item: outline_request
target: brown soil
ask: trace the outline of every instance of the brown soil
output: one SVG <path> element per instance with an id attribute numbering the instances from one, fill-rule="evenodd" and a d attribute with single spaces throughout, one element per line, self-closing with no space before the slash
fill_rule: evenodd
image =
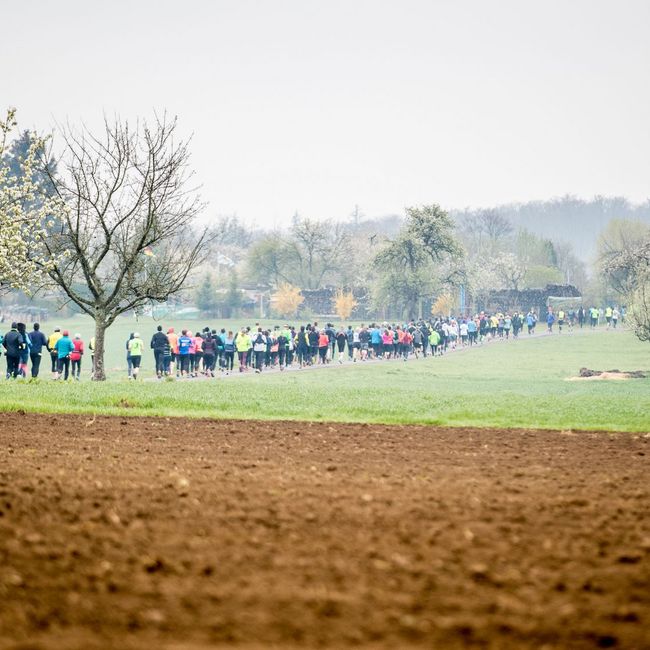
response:
<path id="1" fill-rule="evenodd" d="M 260 648 L 327 647 L 650 648 L 650 436 L 619 434 L 481 430 L 359 425 L 1 415 L 0 438 L 0 647 L 29 649 L 158 648 L 193 650 L 217 647 Z"/>
<path id="2" fill-rule="evenodd" d="M 612 380 L 617 381 L 625 381 L 634 378 L 630 375 L 631 374 L 611 371 L 604 371 L 596 374 L 588 375 L 582 375 L 580 376 L 567 378 L 566 381 L 608 381 Z"/>
<path id="3" fill-rule="evenodd" d="M 645 371 L 621 371 L 617 369 L 609 370 L 605 371 L 593 370 L 584 367 L 580 369 L 579 376 L 570 378 L 569 381 L 584 380 L 617 380 L 638 379 L 642 379 L 646 378 L 647 374 Z"/>

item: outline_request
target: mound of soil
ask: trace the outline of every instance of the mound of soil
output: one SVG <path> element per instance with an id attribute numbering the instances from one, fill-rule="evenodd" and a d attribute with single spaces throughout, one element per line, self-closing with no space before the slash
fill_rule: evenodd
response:
<path id="1" fill-rule="evenodd" d="M 505 431 L 392 426 L 16 415 L 3 414 L 0 431 L 0 648 L 29 649 L 158 648 L 192 650 L 211 648 L 411 648 L 539 648 L 650 647 L 650 437 L 600 433 Z"/>
<path id="2" fill-rule="evenodd" d="M 643 371 L 638 370 L 636 371 L 621 371 L 618 369 L 604 371 L 592 370 L 584 367 L 580 369 L 579 377 L 584 378 L 588 378 L 605 375 L 609 376 L 609 378 L 613 378 L 615 376 L 622 376 L 629 379 L 636 378 L 643 379 L 648 375 Z"/>
<path id="3" fill-rule="evenodd" d="M 646 378 L 647 374 L 643 371 L 629 371 L 623 372 L 617 369 L 606 371 L 599 371 L 581 367 L 579 376 L 567 378 L 566 381 L 620 380 L 641 379 Z"/>

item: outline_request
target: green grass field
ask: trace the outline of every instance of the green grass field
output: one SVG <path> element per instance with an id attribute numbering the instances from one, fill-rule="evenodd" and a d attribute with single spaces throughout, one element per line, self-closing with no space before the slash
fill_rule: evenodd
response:
<path id="1" fill-rule="evenodd" d="M 624 381 L 566 382 L 584 366 L 594 369 L 650 370 L 650 346 L 637 341 L 630 332 L 585 331 L 570 335 L 541 337 L 506 343 L 495 342 L 481 348 L 453 353 L 441 358 L 404 362 L 359 363 L 311 370 L 203 380 L 129 382 L 119 374 L 101 385 L 86 380 L 79 383 L 4 381 L 0 384 L 0 410 L 22 410 L 36 412 L 312 420 L 398 423 L 421 423 L 458 426 L 594 429 L 637 432 L 650 431 L 650 379 Z M 117 330 L 113 335 L 112 350 L 120 342 Z M 147 358 L 146 364 L 150 370 L 153 358 Z M 119 325 L 128 334 L 129 326 Z"/>

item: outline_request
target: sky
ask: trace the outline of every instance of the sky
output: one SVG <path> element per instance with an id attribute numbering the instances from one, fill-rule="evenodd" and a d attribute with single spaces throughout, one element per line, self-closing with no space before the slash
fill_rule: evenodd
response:
<path id="1" fill-rule="evenodd" d="M 622 195 L 637 203 L 650 199 L 650 0 L 199 0 L 24 1 L 0 0 L 2 12 L 0 107 L 16 106 L 20 127 L 49 132 L 57 122 L 84 123 L 93 130 L 100 127 L 105 114 L 133 120 L 165 111 L 178 117 L 181 133 L 191 138 L 192 163 L 207 206 L 205 218 L 234 214 L 253 226 L 282 227 L 296 211 L 307 218 L 346 220 L 356 207 L 367 217 L 403 213 L 405 206 L 436 202 L 447 208 L 479 207 L 572 194 L 579 196 Z"/>

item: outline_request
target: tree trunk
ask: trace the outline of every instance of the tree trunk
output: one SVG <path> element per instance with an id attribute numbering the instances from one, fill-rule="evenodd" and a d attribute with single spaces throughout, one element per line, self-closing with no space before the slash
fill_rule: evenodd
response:
<path id="1" fill-rule="evenodd" d="M 95 319 L 95 344 L 93 381 L 105 381 L 106 379 L 104 364 L 105 338 L 106 326 L 104 320 L 97 317 Z"/>
<path id="2" fill-rule="evenodd" d="M 416 296 L 412 296 L 407 299 L 406 306 L 406 314 L 402 317 L 408 321 L 413 320 L 414 316 L 418 311 L 419 298 Z"/>

